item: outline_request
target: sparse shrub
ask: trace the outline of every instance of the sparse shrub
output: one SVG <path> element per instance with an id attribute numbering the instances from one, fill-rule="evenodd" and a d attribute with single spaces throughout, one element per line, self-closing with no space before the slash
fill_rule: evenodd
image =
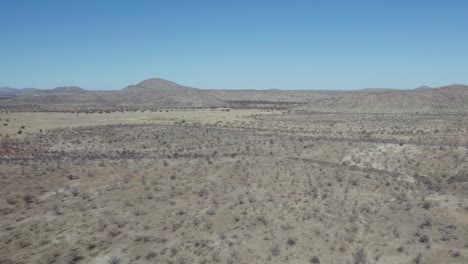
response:
<path id="1" fill-rule="evenodd" d="M 136 242 L 141 242 L 146 243 L 150 241 L 151 241 L 151 237 L 150 236 L 138 235 L 137 235 L 134 240 Z"/>
<path id="2" fill-rule="evenodd" d="M 315 264 L 320 264 L 320 258 L 319 260 L 318 256 L 314 256 L 310 259 L 310 263 Z"/>
<path id="3" fill-rule="evenodd" d="M 110 229 L 109 235 L 113 237 L 118 236 L 121 232 L 119 229 L 115 228 L 111 230 Z"/>
<path id="4" fill-rule="evenodd" d="M 424 228 L 432 226 L 433 222 L 432 218 L 428 217 L 426 217 L 420 225 L 420 228 Z"/>
<path id="5" fill-rule="evenodd" d="M 81 256 L 81 255 L 78 249 L 75 248 L 71 250 L 68 256 L 67 261 L 68 264 L 75 264 L 80 262 L 85 257 Z"/>
<path id="6" fill-rule="evenodd" d="M 23 199 L 25 203 L 25 204 L 29 204 L 33 203 L 35 198 L 34 197 L 33 195 L 29 194 L 25 194 L 23 197 Z"/>
<path id="7" fill-rule="evenodd" d="M 146 255 L 146 259 L 149 260 L 155 258 L 157 255 L 157 253 L 153 251 L 151 251 Z"/>
<path id="8" fill-rule="evenodd" d="M 258 217 L 257 215 L 257 220 L 264 225 L 267 225 L 268 224 L 268 220 L 266 219 L 265 215 L 259 215 Z"/>
<path id="9" fill-rule="evenodd" d="M 97 245 L 95 243 L 91 243 L 87 245 L 88 252 L 89 251 L 90 251 L 96 248 Z"/>
<path id="10" fill-rule="evenodd" d="M 432 206 L 432 204 L 428 201 L 424 201 L 422 204 L 422 208 L 423 208 L 427 210 L 431 208 Z"/>
<path id="11" fill-rule="evenodd" d="M 21 248 L 25 248 L 31 246 L 32 243 L 30 239 L 28 238 L 22 238 L 17 241 L 17 245 Z"/>
<path id="12" fill-rule="evenodd" d="M 270 251 L 273 257 L 279 256 L 280 254 L 280 250 L 279 245 L 275 244 L 277 245 L 272 246 L 270 249 Z"/>
<path id="13" fill-rule="evenodd" d="M 294 239 L 290 238 L 287 240 L 287 244 L 290 246 L 292 246 L 296 244 L 296 241 Z"/>
<path id="14" fill-rule="evenodd" d="M 73 188 L 72 187 L 71 192 L 74 197 L 77 197 L 79 195 L 79 191 L 78 188 Z"/>
<path id="15" fill-rule="evenodd" d="M 397 248 L 398 252 L 404 252 L 405 251 L 405 247 L 404 246 L 400 246 Z"/>
<path id="16" fill-rule="evenodd" d="M 211 209 L 207 210 L 206 214 L 212 216 L 216 214 L 216 210 L 213 208 L 209 208 Z"/>
<path id="17" fill-rule="evenodd" d="M 172 258 L 173 257 L 176 255 L 177 255 L 178 251 L 178 249 L 174 247 L 173 246 L 170 250 Z"/>
<path id="18" fill-rule="evenodd" d="M 363 248 L 358 248 L 360 249 L 357 249 L 354 255 L 354 263 L 357 264 L 365 264 L 367 261 L 367 254 Z"/>
<path id="19" fill-rule="evenodd" d="M 421 237 L 420 235 L 419 242 L 422 243 L 428 243 L 429 241 L 429 236 L 427 235 L 422 235 Z"/>
<path id="20" fill-rule="evenodd" d="M 79 179 L 79 176 L 71 174 L 68 174 L 67 177 L 69 180 L 74 180 Z"/>
<path id="21" fill-rule="evenodd" d="M 341 245 L 340 248 L 340 252 L 346 252 L 347 250 L 346 246 L 345 245 Z"/>
<path id="22" fill-rule="evenodd" d="M 16 197 L 12 196 L 8 196 L 6 200 L 8 204 L 13 205 L 14 205 L 18 202 L 17 201 Z"/>

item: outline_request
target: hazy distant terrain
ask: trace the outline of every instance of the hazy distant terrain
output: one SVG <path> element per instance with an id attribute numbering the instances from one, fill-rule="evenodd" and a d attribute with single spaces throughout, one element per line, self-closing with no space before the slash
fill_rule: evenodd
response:
<path id="1" fill-rule="evenodd" d="M 109 91 L 88 91 L 78 87 L 59 87 L 52 90 L 0 88 L 1 105 L 12 110 L 33 107 L 44 110 L 48 108 L 59 111 L 72 111 L 76 109 L 94 109 L 126 107 L 137 109 L 179 108 L 210 108 L 223 107 L 246 108 L 288 108 L 300 106 L 304 109 L 315 111 L 344 111 L 421 112 L 456 112 L 461 109 L 468 110 L 468 85 L 452 85 L 436 88 L 422 87 L 410 90 L 384 89 L 367 89 L 351 91 L 303 90 L 206 90 L 183 86 L 163 79 L 155 78 L 143 81 L 138 84 L 129 86 L 121 90 Z"/>
<path id="2" fill-rule="evenodd" d="M 454 85 L 436 88 L 422 87 L 410 90 L 382 89 L 367 89 L 355 91 L 207 90 L 182 86 L 162 79 L 150 79 L 117 91 L 87 91 L 77 87 L 61 87 L 50 90 L 0 88 L 0 263 L 289 263 L 384 263 L 468 263 L 468 86 Z"/>

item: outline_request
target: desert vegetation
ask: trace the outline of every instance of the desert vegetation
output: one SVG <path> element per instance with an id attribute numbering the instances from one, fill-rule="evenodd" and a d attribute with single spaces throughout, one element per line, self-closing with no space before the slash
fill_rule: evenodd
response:
<path id="1" fill-rule="evenodd" d="M 463 113 L 430 114 L 410 113 L 349 113 L 311 112 L 300 105 L 295 107 L 272 109 L 259 108 L 173 109 L 135 111 L 131 110 L 87 113 L 83 112 L 27 112 L 3 110 L 1 114 L 0 183 L 0 244 L 0 263 L 466 263 L 468 259 L 468 125 Z"/>

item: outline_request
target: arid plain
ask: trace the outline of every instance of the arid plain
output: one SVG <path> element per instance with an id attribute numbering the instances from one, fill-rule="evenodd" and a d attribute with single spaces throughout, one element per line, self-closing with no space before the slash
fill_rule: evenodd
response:
<path id="1" fill-rule="evenodd" d="M 352 263 L 468 263 L 468 87 L 461 85 L 410 90 L 365 90 L 350 92 L 259 91 L 213 91 L 184 87 L 159 79 L 152 79 L 116 92 L 95 93 L 74 89 L 58 89 L 55 93 L 48 91 L 17 91 L 0 100 L 0 216 L 0 263 Z"/>

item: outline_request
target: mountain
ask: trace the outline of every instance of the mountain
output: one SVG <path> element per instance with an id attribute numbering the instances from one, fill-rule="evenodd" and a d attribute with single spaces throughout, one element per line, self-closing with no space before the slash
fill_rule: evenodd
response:
<path id="1" fill-rule="evenodd" d="M 68 86 L 64 87 L 57 87 L 51 90 L 51 93 L 58 94 L 80 94 L 87 93 L 88 91 L 79 87 L 73 86 Z"/>
<path id="2" fill-rule="evenodd" d="M 79 87 L 73 86 L 65 86 L 63 87 L 58 87 L 51 89 L 43 89 L 27 88 L 21 89 L 19 94 L 22 95 L 33 95 L 37 96 L 46 95 L 76 95 L 81 94 L 89 92 L 88 91 Z"/>
<path id="3" fill-rule="evenodd" d="M 58 109 L 78 107 L 89 109 L 106 108 L 120 108 L 124 107 L 137 108 L 176 108 L 209 107 L 253 107 L 294 108 L 300 110 L 334 112 L 340 111 L 369 112 L 447 112 L 468 111 L 468 85 L 451 85 L 435 88 L 424 86 L 409 90 L 387 89 L 374 88 L 350 91 L 306 90 L 206 90 L 185 86 L 159 78 L 151 78 L 133 85 L 128 86 L 121 90 L 107 91 L 88 91 L 76 86 L 59 87 L 48 90 L 30 88 L 22 89 L 16 89 L 8 87 L 0 88 L 1 105 L 37 107 Z"/>
<path id="4" fill-rule="evenodd" d="M 21 91 L 21 90 L 9 87 L 0 87 L 0 97 L 13 97 L 20 93 Z"/>
<path id="5" fill-rule="evenodd" d="M 131 85 L 119 91 L 113 93 L 110 99 L 113 103 L 122 104 L 130 104 L 155 105 L 165 107 L 225 107 L 229 105 L 223 100 L 209 93 L 205 90 L 184 86 L 159 78 L 151 78 L 143 81 L 135 85 Z"/>
<path id="6" fill-rule="evenodd" d="M 413 89 L 416 90 L 429 90 L 433 88 L 425 85 L 424 85 L 422 86 L 421 86 L 417 88 Z"/>
<path id="7" fill-rule="evenodd" d="M 192 89 L 196 89 L 194 88 L 186 87 L 164 79 L 158 78 L 152 78 L 143 81 L 137 84 L 138 85 L 133 85 L 129 86 L 123 90 L 141 89 L 155 91 L 178 91 Z"/>
<path id="8" fill-rule="evenodd" d="M 307 109 L 326 111 L 338 111 L 342 110 L 360 112 L 422 112 L 449 112 L 468 111 L 468 86 L 464 85 L 449 85 L 436 88 L 430 88 L 426 87 L 407 90 L 398 90 L 394 89 L 388 90 L 382 90 L 358 91 L 326 98 L 317 102 L 313 105 L 307 105 Z"/>
<path id="9" fill-rule="evenodd" d="M 137 84 L 128 86 L 122 90 L 112 91 L 88 91 L 79 87 L 72 86 L 68 87 L 59 87 L 49 90 L 30 89 L 19 92 L 8 100 L 3 100 L 2 103 L 9 103 L 19 105 L 60 105 L 64 106 L 73 105 L 96 108 L 97 107 L 103 107 L 107 108 L 131 106 L 132 107 L 143 107 L 178 108 L 197 107 L 227 107 L 229 104 L 205 90 L 184 86 L 159 78 L 151 78 L 143 81 Z"/>

